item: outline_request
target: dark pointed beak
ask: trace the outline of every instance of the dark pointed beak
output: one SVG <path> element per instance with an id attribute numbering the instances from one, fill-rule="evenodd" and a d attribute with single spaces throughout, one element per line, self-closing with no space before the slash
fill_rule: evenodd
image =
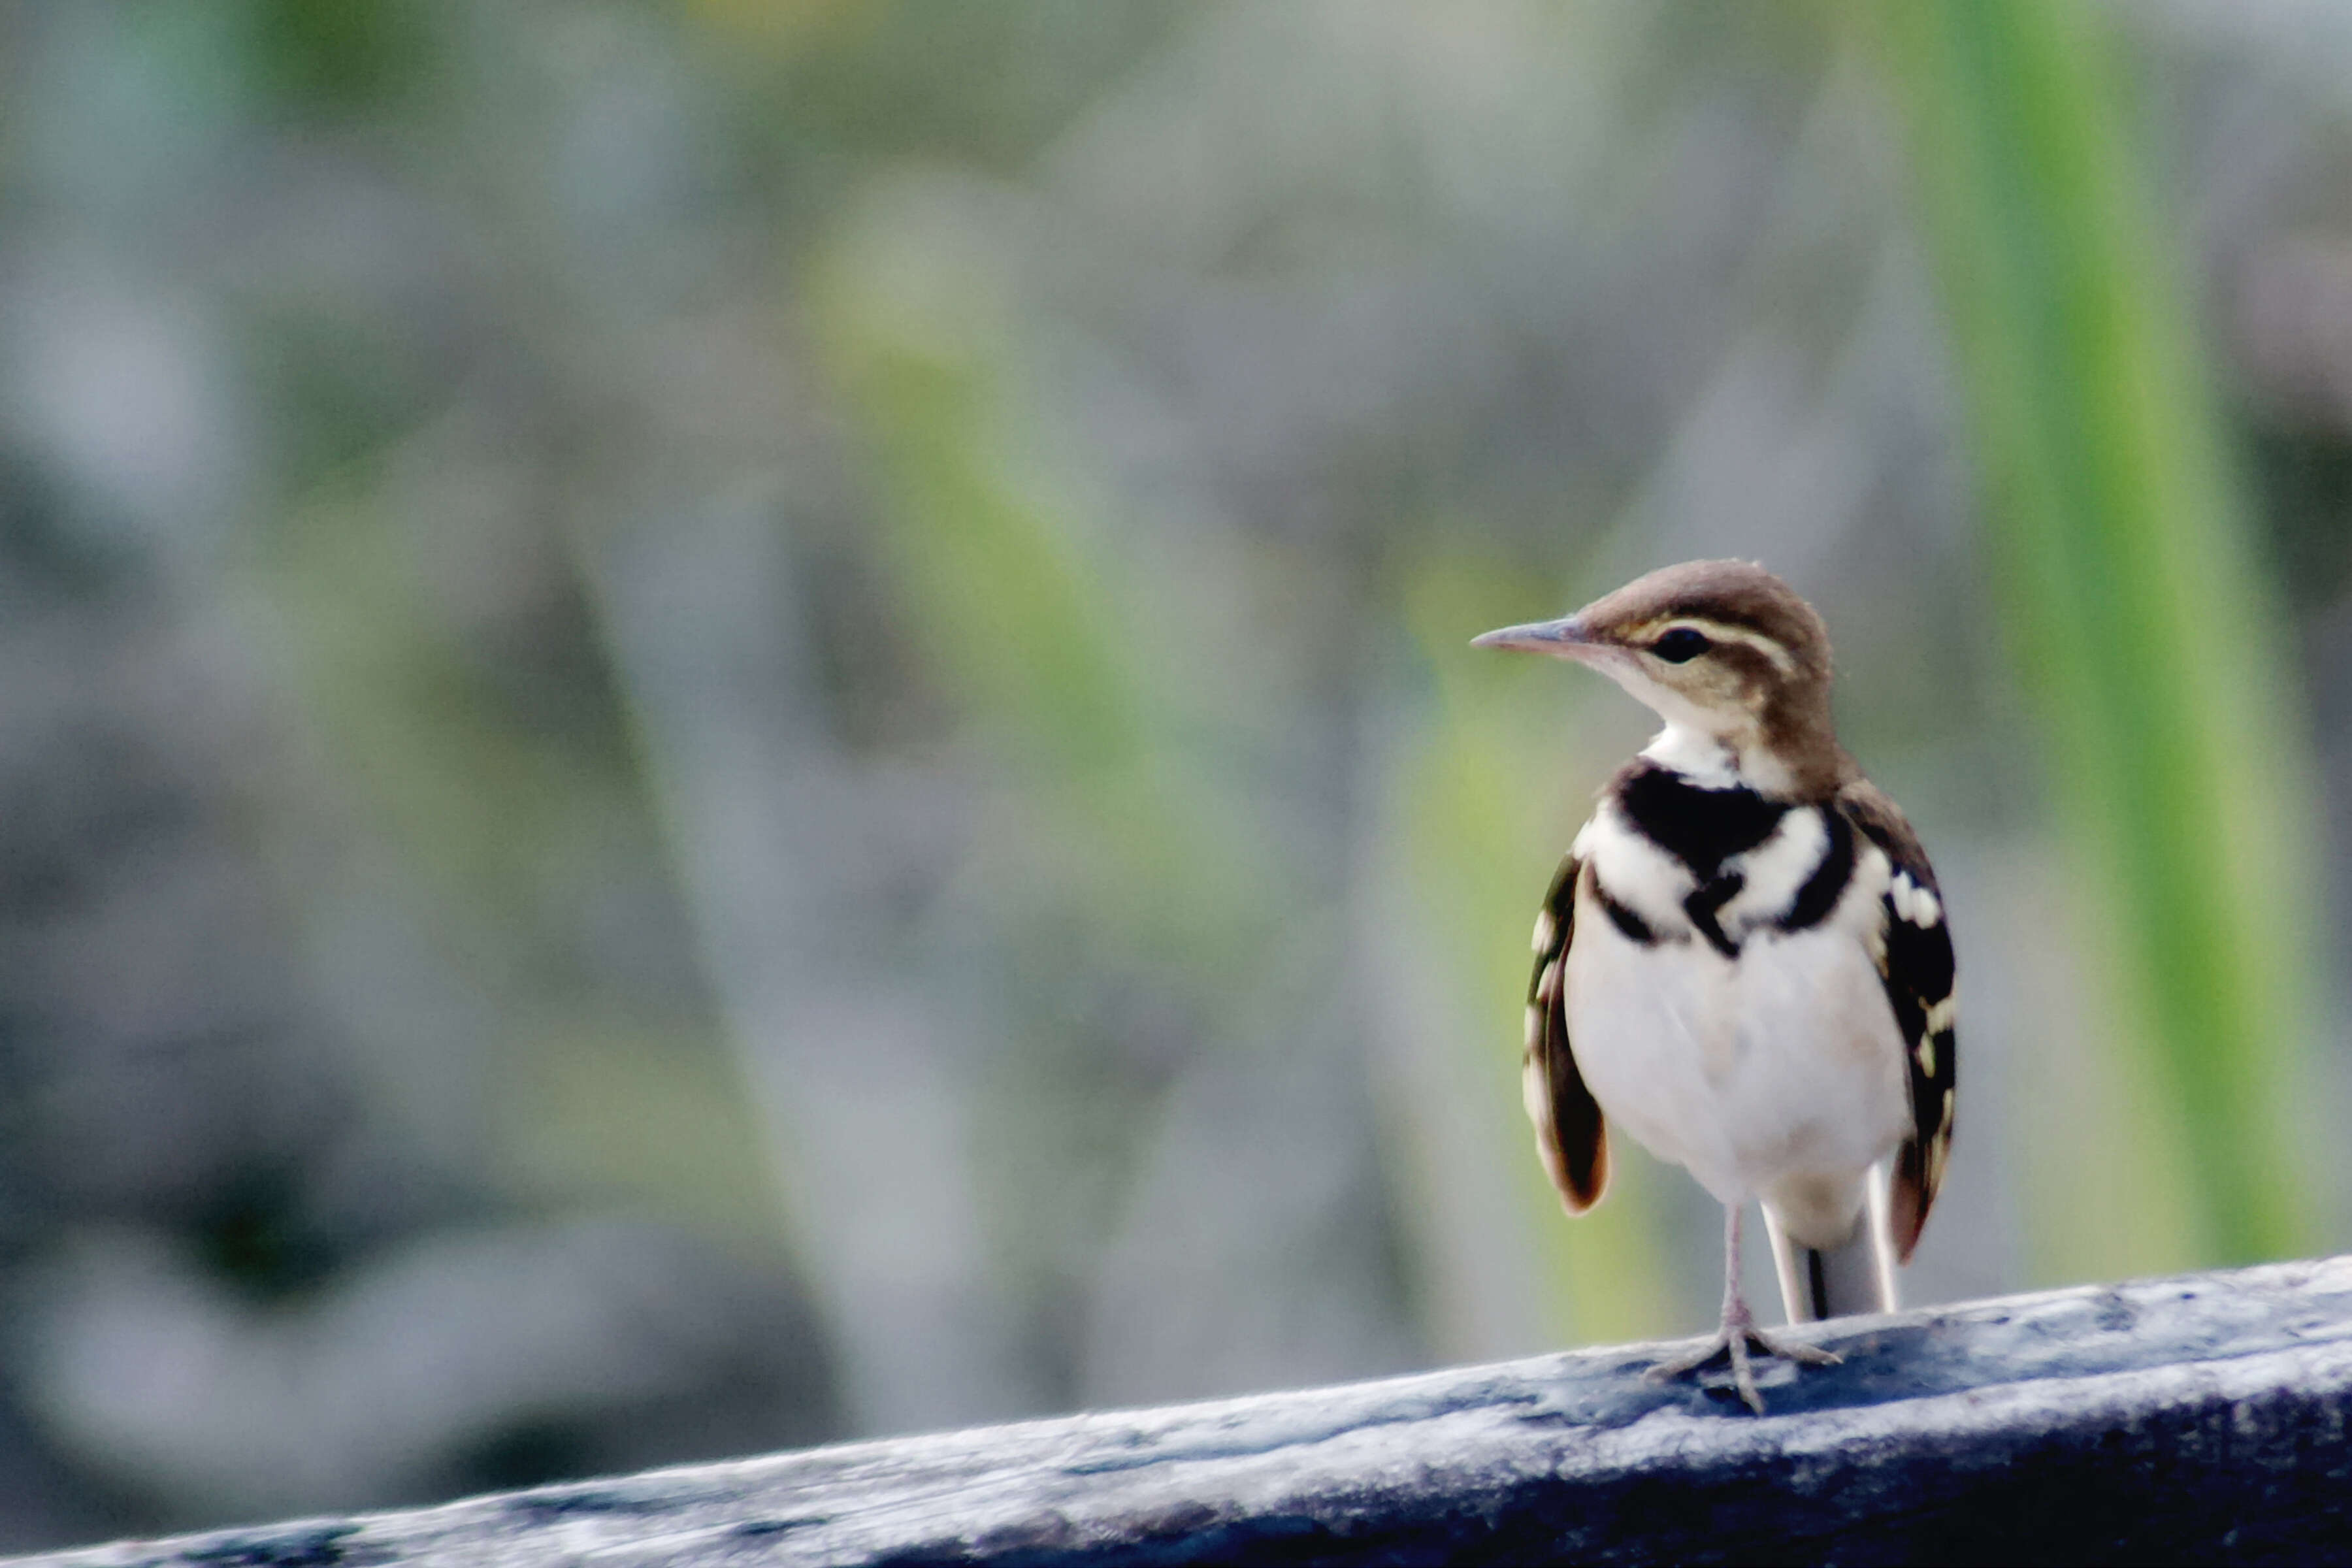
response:
<path id="1" fill-rule="evenodd" d="M 1572 616 L 1555 620 L 1515 626 L 1490 631 L 1472 639 L 1472 647 L 1545 653 L 1556 657 L 1577 658 L 1580 650 L 1592 647 L 1595 642 L 1579 617 Z"/>

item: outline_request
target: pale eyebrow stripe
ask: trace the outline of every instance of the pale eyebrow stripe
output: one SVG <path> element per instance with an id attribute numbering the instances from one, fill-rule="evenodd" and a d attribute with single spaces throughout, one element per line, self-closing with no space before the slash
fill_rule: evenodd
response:
<path id="1" fill-rule="evenodd" d="M 1680 616 L 1655 624 L 1654 630 L 1643 634 L 1650 637 L 1678 627 L 1688 627 L 1719 642 L 1737 642 L 1764 653 L 1784 674 L 1793 669 L 1795 661 L 1788 650 L 1775 639 L 1748 628 L 1697 616 Z"/>

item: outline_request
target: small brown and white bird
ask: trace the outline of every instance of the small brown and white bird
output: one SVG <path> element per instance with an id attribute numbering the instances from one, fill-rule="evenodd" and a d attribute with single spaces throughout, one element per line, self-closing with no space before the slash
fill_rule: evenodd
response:
<path id="1" fill-rule="evenodd" d="M 1608 1124 L 1613 1121 L 1655 1155 L 1684 1166 L 1727 1208 L 1726 1282 L 1720 1332 L 1697 1353 L 1659 1364 L 1653 1376 L 1675 1377 L 1727 1355 L 1741 1398 L 1762 1413 L 1748 1350 L 1822 1364 L 1833 1354 L 1760 1330 L 1740 1289 L 1741 1211 L 1760 1200 L 1790 1321 L 1895 1308 L 1894 1266 L 1909 1260 L 1942 1178 L 1954 1125 L 1955 1038 L 1954 956 L 1934 873 L 1908 822 L 1838 744 L 1831 717 L 1831 644 L 1818 612 L 1769 571 L 1746 562 L 1708 560 L 1652 572 L 1565 618 L 1486 633 L 1474 646 L 1539 652 L 1586 664 L 1609 676 L 1665 721 L 1658 736 L 1609 783 L 1554 879 L 1536 925 L 1523 1085 L 1542 1161 L 1570 1215 L 1597 1203 L 1609 1179 Z"/>

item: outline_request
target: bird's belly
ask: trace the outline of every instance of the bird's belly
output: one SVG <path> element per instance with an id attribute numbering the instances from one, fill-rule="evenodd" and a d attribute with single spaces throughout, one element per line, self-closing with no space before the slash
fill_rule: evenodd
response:
<path id="1" fill-rule="evenodd" d="M 1721 1202 L 1742 1202 L 1792 1176 L 1856 1177 L 1898 1143 L 1907 1121 L 1902 1044 L 1879 975 L 1856 935 L 1832 923 L 1794 933 L 1759 932 L 1731 960 L 1696 939 L 1643 944 L 1626 937 L 1600 910 L 1580 907 L 1566 975 L 1570 1046 L 1602 1112 L 1655 1155 L 1685 1166 Z"/>

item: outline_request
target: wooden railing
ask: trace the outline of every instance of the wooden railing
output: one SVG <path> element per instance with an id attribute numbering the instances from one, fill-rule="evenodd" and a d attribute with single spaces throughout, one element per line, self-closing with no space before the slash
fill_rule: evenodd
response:
<path id="1" fill-rule="evenodd" d="M 1641 1377 L 1653 1346 L 1588 1351 L 1364 1384 L 842 1446 L 479 1498 L 433 1508 L 102 1547 L 30 1561 L 80 1565 L 595 1564 L 952 1563 L 987 1564 L 1532 1562 L 2352 1562 L 2352 1258 L 2052 1292 L 1821 1326 L 1815 1337 L 1845 1355 L 1844 1365 L 1768 1384 L 1769 1416 L 1747 1415 L 1722 1387 L 1661 1386 Z"/>

